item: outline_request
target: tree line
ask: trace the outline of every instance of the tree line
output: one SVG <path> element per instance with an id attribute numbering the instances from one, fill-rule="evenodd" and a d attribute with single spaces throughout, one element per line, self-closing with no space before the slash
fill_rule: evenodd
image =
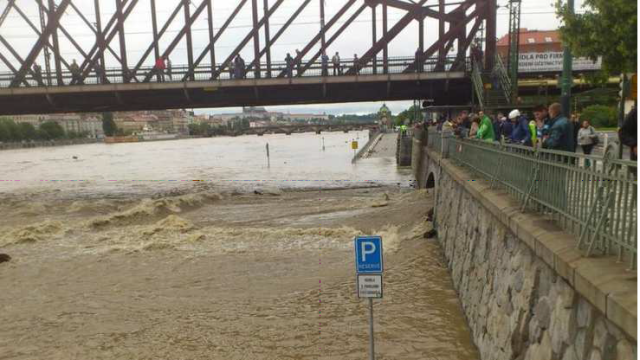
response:
<path id="1" fill-rule="evenodd" d="M 0 118 L 0 142 L 42 141 L 84 138 L 89 134 L 87 133 L 65 132 L 64 128 L 54 121 L 48 121 L 44 122 L 37 127 L 29 123 L 16 123 L 12 118 Z"/>

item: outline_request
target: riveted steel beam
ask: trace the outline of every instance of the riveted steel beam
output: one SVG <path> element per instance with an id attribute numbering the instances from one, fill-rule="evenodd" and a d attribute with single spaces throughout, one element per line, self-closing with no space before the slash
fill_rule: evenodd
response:
<path id="1" fill-rule="evenodd" d="M 70 0 L 61 0 L 61 1 L 57 8 L 53 10 L 50 5 L 50 16 L 46 27 L 34 46 L 22 64 L 11 84 L 12 87 L 16 87 L 23 81 L 26 74 L 33 65 L 33 64 L 45 45 L 49 36 L 56 32 L 57 26 L 61 17 L 69 4 Z M 59 64 L 59 48 L 54 45 L 54 49 L 57 60 L 57 64 Z M 61 84 L 61 76 L 60 69 L 58 69 L 58 79 Z"/>
<path id="2" fill-rule="evenodd" d="M 227 19 L 214 38 L 208 45 L 201 53 L 196 60 L 194 64 L 194 68 L 197 68 L 208 52 L 213 52 L 215 49 L 215 44 L 217 41 L 224 33 L 227 28 L 244 6 L 248 0 L 241 0 L 232 13 Z M 212 79 L 218 76 L 223 69 L 223 68 L 217 69 L 219 70 L 212 69 Z M 215 62 L 211 65 L 215 68 Z"/>
<path id="3" fill-rule="evenodd" d="M 294 63 L 299 63 L 310 50 L 322 39 L 322 35 L 334 25 L 335 25 L 340 18 L 356 3 L 356 0 L 348 0 L 344 6 L 340 9 L 324 27 L 324 31 L 322 31 L 313 38 L 303 49 L 295 58 Z M 284 77 L 286 74 L 286 69 L 280 73 L 278 77 Z M 311 65 L 307 64 L 304 68 L 308 68 Z"/>

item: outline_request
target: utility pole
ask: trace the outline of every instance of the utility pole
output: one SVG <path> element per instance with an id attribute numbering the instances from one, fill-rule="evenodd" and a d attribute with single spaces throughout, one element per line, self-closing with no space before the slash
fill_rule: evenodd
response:
<path id="1" fill-rule="evenodd" d="M 569 44 L 564 44 L 563 64 L 562 91 L 561 102 L 563 110 L 563 114 L 569 119 L 571 114 L 571 90 L 573 82 L 572 75 L 572 68 L 573 62 L 572 53 L 568 45 Z M 568 14 L 573 15 L 574 13 L 574 0 L 567 0 Z"/>

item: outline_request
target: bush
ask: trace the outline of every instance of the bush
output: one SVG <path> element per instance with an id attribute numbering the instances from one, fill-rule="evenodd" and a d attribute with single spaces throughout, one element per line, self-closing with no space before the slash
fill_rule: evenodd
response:
<path id="1" fill-rule="evenodd" d="M 600 105 L 595 105 L 587 107 L 583 110 L 580 116 L 581 121 L 588 120 L 592 126 L 597 128 L 602 127 L 617 127 L 617 118 L 616 111 L 615 107 L 612 107 Z"/>

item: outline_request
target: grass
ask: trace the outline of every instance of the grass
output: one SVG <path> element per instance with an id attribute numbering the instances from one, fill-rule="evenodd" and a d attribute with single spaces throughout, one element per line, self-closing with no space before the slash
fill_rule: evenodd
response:
<path id="1" fill-rule="evenodd" d="M 599 127 L 601 128 L 596 128 L 596 131 L 601 132 L 617 132 L 618 130 L 618 128 L 616 127 Z"/>

